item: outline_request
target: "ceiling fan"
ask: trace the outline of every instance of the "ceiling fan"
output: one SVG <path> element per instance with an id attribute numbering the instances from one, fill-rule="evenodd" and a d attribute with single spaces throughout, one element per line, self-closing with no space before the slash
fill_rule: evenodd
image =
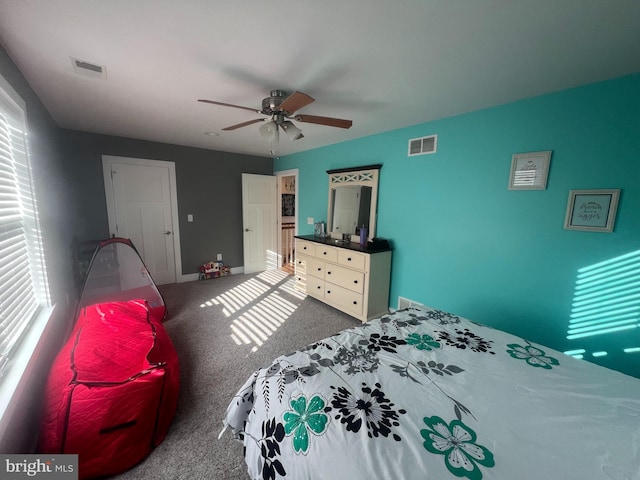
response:
<path id="1" fill-rule="evenodd" d="M 269 118 L 257 118 L 221 129 L 226 131 L 233 130 L 260 122 L 269 121 L 260 127 L 260 133 L 265 139 L 273 141 L 278 139 L 278 127 L 287 134 L 291 141 L 303 138 L 302 131 L 292 123 L 291 119 L 300 122 L 316 124 L 348 129 L 352 126 L 353 121 L 343 119 L 328 117 L 303 114 L 296 114 L 295 112 L 316 100 L 303 92 L 296 91 L 289 95 L 284 90 L 272 90 L 269 97 L 262 99 L 262 110 L 205 99 L 197 99 L 201 102 L 247 110 L 264 115 Z"/>

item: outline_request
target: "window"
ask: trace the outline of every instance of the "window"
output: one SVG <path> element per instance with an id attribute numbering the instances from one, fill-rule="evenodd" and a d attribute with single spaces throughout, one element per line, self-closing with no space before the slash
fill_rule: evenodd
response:
<path id="1" fill-rule="evenodd" d="M 36 321 L 50 306 L 50 302 L 30 165 L 28 136 L 24 103 L 4 79 L 0 76 L 0 387 L 4 387 L 3 382 L 24 345 L 24 340 L 31 332 Z"/>

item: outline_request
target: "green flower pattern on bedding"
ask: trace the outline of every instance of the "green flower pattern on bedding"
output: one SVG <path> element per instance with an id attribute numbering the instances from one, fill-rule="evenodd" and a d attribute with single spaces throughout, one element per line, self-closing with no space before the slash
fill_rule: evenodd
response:
<path id="1" fill-rule="evenodd" d="M 510 347 L 507 351 L 512 358 L 526 360 L 526 363 L 534 367 L 538 367 L 546 369 L 550 369 L 554 366 L 559 365 L 559 361 L 552 357 L 545 355 L 544 351 L 531 345 L 522 346 L 517 344 L 509 344 L 506 346 Z"/>
<path id="2" fill-rule="evenodd" d="M 329 417 L 323 411 L 326 403 L 324 399 L 318 395 L 313 396 L 307 406 L 307 398 L 302 394 L 301 396 L 290 401 L 290 405 L 293 411 L 286 411 L 283 415 L 285 434 L 288 436 L 293 434 L 293 446 L 296 453 L 300 453 L 307 454 L 309 447 L 309 430 L 316 435 L 322 435 L 327 429 Z"/>
<path id="3" fill-rule="evenodd" d="M 480 480 L 483 476 L 478 464 L 488 468 L 495 465 L 493 454 L 483 446 L 476 444 L 476 432 L 457 419 L 448 424 L 441 418 L 437 416 L 423 418 L 428 428 L 420 430 L 420 434 L 426 440 L 423 444 L 424 448 L 431 453 L 444 455 L 446 468 L 457 477 L 466 477 L 471 480 Z"/>
<path id="4" fill-rule="evenodd" d="M 418 350 L 422 350 L 429 351 L 433 349 L 437 349 L 441 347 L 441 344 L 433 339 L 431 336 L 425 334 L 421 335 L 416 333 L 411 333 L 405 340 L 407 344 L 412 345 Z"/>

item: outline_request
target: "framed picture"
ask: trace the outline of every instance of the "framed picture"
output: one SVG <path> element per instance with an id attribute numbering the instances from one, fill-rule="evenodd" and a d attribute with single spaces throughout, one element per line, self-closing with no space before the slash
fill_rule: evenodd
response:
<path id="1" fill-rule="evenodd" d="M 295 194 L 282 194 L 282 210 L 281 214 L 283 217 L 290 216 L 295 216 Z"/>
<path id="2" fill-rule="evenodd" d="M 546 189 L 551 155 L 552 151 L 542 151 L 536 152 L 513 154 L 512 159 L 509 186 L 509 190 L 542 190 Z"/>
<path id="3" fill-rule="evenodd" d="M 620 189 L 602 189 L 598 190 L 571 190 L 569 193 L 564 229 L 603 232 L 612 232 L 614 227 L 615 220 L 619 197 L 620 193 Z"/>

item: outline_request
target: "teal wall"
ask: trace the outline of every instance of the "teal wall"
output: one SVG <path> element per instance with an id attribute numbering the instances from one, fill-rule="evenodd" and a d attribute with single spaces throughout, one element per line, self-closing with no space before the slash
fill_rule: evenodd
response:
<path id="1" fill-rule="evenodd" d="M 299 234 L 314 233 L 305 219 L 326 220 L 328 183 L 326 169 L 381 163 L 377 235 L 392 240 L 394 251 L 390 307 L 396 307 L 398 295 L 493 326 L 562 351 L 585 348 L 585 359 L 640 377 L 640 353 L 623 353 L 624 348 L 640 346 L 640 328 L 570 340 L 566 338 L 579 269 L 640 250 L 640 74 L 633 75 L 354 140 L 280 158 L 273 163 L 276 171 L 299 168 Z M 562 228 L 570 189 L 622 188 L 614 233 L 571 231 Z M 542 150 L 553 150 L 547 190 L 537 191 L 509 191 L 508 184 L 512 154 Z M 438 134 L 437 154 L 407 157 L 408 139 Z M 629 283 L 621 288 L 632 297 L 631 307 L 640 327 L 640 286 Z M 640 276 L 640 259 L 630 269 Z M 594 358 L 593 351 L 607 351 L 607 356 Z"/>

